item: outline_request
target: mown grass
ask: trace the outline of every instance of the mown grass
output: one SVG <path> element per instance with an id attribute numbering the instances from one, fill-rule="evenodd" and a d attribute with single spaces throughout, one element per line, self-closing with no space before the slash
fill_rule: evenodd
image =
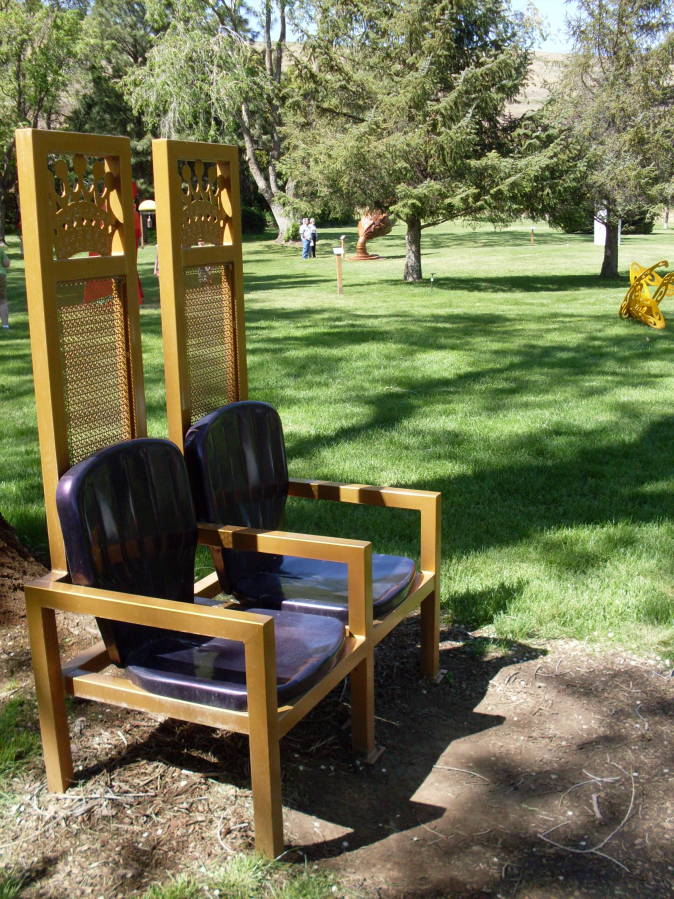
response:
<path id="1" fill-rule="evenodd" d="M 325 872 L 263 860 L 258 856 L 241 854 L 234 857 L 220 869 L 200 877 L 181 877 L 160 886 L 153 886 L 142 899 L 197 899 L 205 894 L 223 899 L 327 899 L 334 896 L 335 883 Z"/>
<path id="2" fill-rule="evenodd" d="M 4 874 L 0 873 L 0 899 L 17 899 L 20 895 L 23 884 L 22 880 L 18 879 L 11 874 Z"/>
<path id="3" fill-rule="evenodd" d="M 508 638 L 593 637 L 657 651 L 674 649 L 674 320 L 660 333 L 618 318 L 617 310 L 628 284 L 627 268 L 634 259 L 648 265 L 674 255 L 674 236 L 669 232 L 622 239 L 620 283 L 604 282 L 597 276 L 603 252 L 586 237 L 561 235 L 538 225 L 534 247 L 526 224 L 501 231 L 446 226 L 424 233 L 424 273 L 435 281 L 408 286 L 401 281 L 404 241 L 401 227 L 371 246 L 388 258 L 376 263 L 344 264 L 344 296 L 337 297 L 332 246 L 344 230 L 354 246 L 354 228 L 322 232 L 316 260 L 302 261 L 297 250 L 275 247 L 267 238 L 247 240 L 244 251 L 250 396 L 274 403 L 284 423 L 291 474 L 365 483 L 399 484 L 443 491 L 443 609 L 452 620 Z M 9 287 L 12 330 L 0 340 L 0 389 L 4 412 L 0 446 L 0 508 L 32 547 L 47 550 L 22 275 L 14 242 Z M 376 550 L 419 556 L 416 514 L 291 500 L 286 517 L 287 528 L 371 539 Z M 140 269 L 148 300 L 141 313 L 150 435 L 166 435 L 160 317 L 151 247 L 140 256 Z"/>
<path id="4" fill-rule="evenodd" d="M 20 895 L 24 882 L 21 877 L 10 871 L 0 871 L 0 899 L 17 899 Z"/>
<path id="5" fill-rule="evenodd" d="M 28 702 L 22 698 L 14 698 L 8 700 L 0 709 L 0 790 L 2 788 L 6 778 L 13 775 L 24 765 L 40 752 L 40 738 L 36 728 L 35 717 L 34 713 Z M 4 895 L 0 891 L 0 899 Z"/>

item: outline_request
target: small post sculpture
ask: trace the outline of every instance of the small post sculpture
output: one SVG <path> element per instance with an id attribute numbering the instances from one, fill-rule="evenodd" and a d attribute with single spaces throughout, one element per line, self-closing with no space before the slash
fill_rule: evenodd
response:
<path id="1" fill-rule="evenodd" d="M 376 260 L 382 258 L 376 254 L 369 254 L 366 245 L 368 240 L 387 235 L 392 230 L 393 222 L 389 217 L 388 213 L 376 210 L 365 210 L 358 224 L 358 230 L 359 238 L 357 244 L 357 251 L 355 256 L 349 258 L 353 261 L 363 261 Z"/>
<path id="2" fill-rule="evenodd" d="M 336 258 L 338 295 L 343 295 L 342 267 L 342 261 L 344 252 L 342 247 L 332 249 L 334 254 L 335 254 Z"/>

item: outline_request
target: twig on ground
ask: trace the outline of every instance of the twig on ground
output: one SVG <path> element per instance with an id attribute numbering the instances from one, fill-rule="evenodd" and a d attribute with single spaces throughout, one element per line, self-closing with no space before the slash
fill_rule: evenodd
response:
<path id="1" fill-rule="evenodd" d="M 478 773 L 467 769 L 458 768 L 458 767 L 447 766 L 435 764 L 432 768 L 435 768 L 452 771 L 469 774 L 475 776 L 484 780 L 488 783 L 492 783 L 489 779 Z"/>
<path id="2" fill-rule="evenodd" d="M 519 874 L 518 879 L 513 892 L 512 899 L 516 899 L 517 894 L 523 875 L 523 868 L 521 868 Z"/>
<path id="3" fill-rule="evenodd" d="M 234 852 L 224 842 L 221 831 L 222 823 L 226 813 L 223 813 L 220 818 L 218 824 L 217 829 L 217 833 L 218 839 L 223 850 L 229 853 Z M 228 826 L 225 830 L 224 835 L 227 835 L 232 829 Z"/>
<path id="4" fill-rule="evenodd" d="M 430 832 L 444 840 L 448 839 L 448 837 L 438 833 L 438 832 L 433 829 L 422 822 L 418 822 L 422 825 L 421 826 L 428 830 Z M 453 837 L 453 834 L 449 835 Z"/>
<path id="5" fill-rule="evenodd" d="M 571 822 L 564 822 L 539 835 L 542 840 L 558 848 L 578 855 L 595 854 L 607 859 L 619 866 L 628 873 L 630 873 L 629 869 L 625 865 L 614 858 L 603 853 L 600 850 L 609 843 L 612 838 L 625 826 L 631 814 L 634 805 L 635 793 L 635 786 L 634 775 L 631 773 L 632 789 L 630 801 L 626 814 L 620 824 L 601 842 L 595 847 L 584 849 L 579 849 L 561 844 L 553 840 L 549 839 L 548 835 L 561 827 L 569 824 Z M 610 763 L 625 773 L 623 769 L 615 763 Z"/>
<path id="6" fill-rule="evenodd" d="M 615 783 L 619 781 L 620 777 L 604 778 L 596 777 L 583 769 L 583 773 L 587 775 L 590 779 L 575 784 L 565 791 L 561 796 L 559 804 L 561 806 L 566 795 L 577 788 L 587 784 L 598 783 Z"/>
<path id="7" fill-rule="evenodd" d="M 509 868 L 514 869 L 519 869 L 519 874 L 515 886 L 512 897 L 512 899 L 516 899 L 516 896 L 522 879 L 523 873 L 523 868 L 520 866 L 507 863 L 503 866 L 501 874 L 501 878 L 505 881 L 507 874 Z"/>
<path id="8" fill-rule="evenodd" d="M 601 825 L 606 824 L 599 808 L 598 799 L 598 794 L 592 794 L 591 798 L 593 811 L 598 820 Z"/>
<path id="9" fill-rule="evenodd" d="M 621 779 L 618 777 L 612 777 L 604 778 L 596 776 L 589 772 L 585 769 L 582 769 L 582 773 L 583 773 L 594 781 L 604 783 L 616 783 Z M 626 774 L 628 772 L 623 772 Z"/>
<path id="10" fill-rule="evenodd" d="M 20 691 L 22 689 L 22 685 L 10 691 L 0 694 L 0 699 L 4 699 L 9 697 Z"/>

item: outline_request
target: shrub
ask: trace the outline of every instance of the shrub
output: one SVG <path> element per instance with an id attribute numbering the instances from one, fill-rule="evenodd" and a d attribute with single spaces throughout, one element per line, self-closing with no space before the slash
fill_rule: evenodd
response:
<path id="1" fill-rule="evenodd" d="M 300 239 L 299 222 L 294 221 L 286 231 L 284 237 L 284 241 L 297 241 Z"/>
<path id="2" fill-rule="evenodd" d="M 242 206 L 241 211 L 241 218 L 242 232 L 245 234 L 263 234 L 267 225 L 267 219 L 265 213 L 256 208 L 247 206 Z"/>

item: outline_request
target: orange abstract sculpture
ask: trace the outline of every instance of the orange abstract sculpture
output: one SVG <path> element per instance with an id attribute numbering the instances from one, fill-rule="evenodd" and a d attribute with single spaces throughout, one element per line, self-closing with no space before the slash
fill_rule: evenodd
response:
<path id="1" fill-rule="evenodd" d="M 393 222 L 389 217 L 388 213 L 375 210 L 365 210 L 358 224 L 358 230 L 359 238 L 357 244 L 357 254 L 349 258 L 354 261 L 374 260 L 382 258 L 375 254 L 369 254 L 366 247 L 367 241 L 390 233 L 393 226 Z"/>

